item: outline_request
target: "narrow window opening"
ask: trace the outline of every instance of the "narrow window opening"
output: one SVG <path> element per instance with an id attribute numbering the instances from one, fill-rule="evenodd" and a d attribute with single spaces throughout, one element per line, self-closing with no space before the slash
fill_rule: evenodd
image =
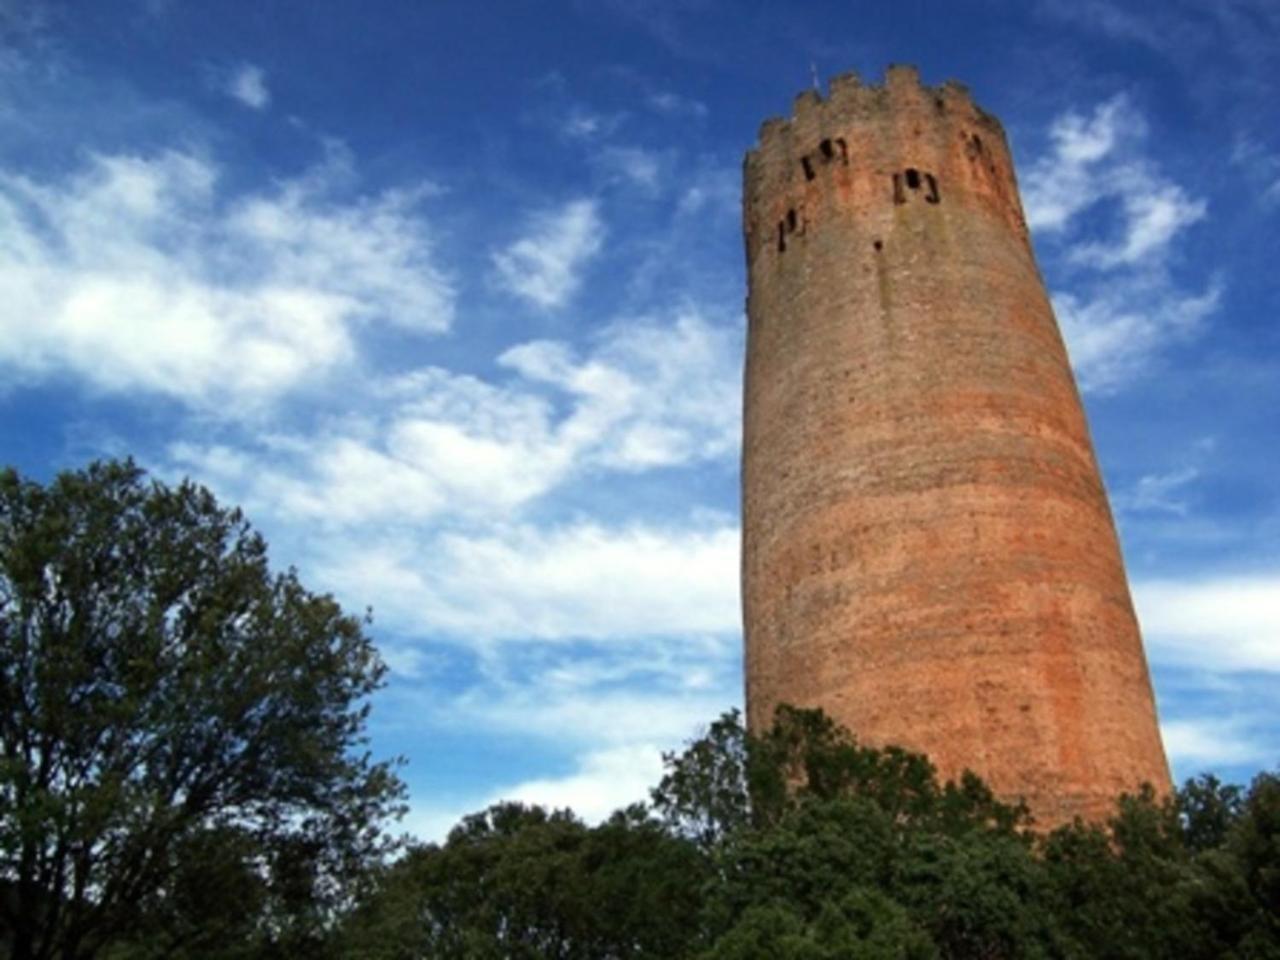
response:
<path id="1" fill-rule="evenodd" d="M 895 173 L 892 177 L 893 185 L 893 195 L 895 204 L 901 204 L 905 203 L 905 198 L 902 183 L 902 179 L 900 174 Z"/>
<path id="2" fill-rule="evenodd" d="M 926 195 L 927 202 L 937 204 L 940 199 L 936 179 L 932 174 L 925 174 L 928 187 L 928 191 Z"/>
<path id="3" fill-rule="evenodd" d="M 783 252 L 786 250 L 785 227 L 784 222 L 780 221 L 778 225 L 778 239 L 777 243 L 779 252 Z"/>
<path id="4" fill-rule="evenodd" d="M 825 161 L 830 161 L 834 155 L 834 150 L 832 142 L 830 139 L 823 139 L 820 144 L 820 150 Z"/>
<path id="5" fill-rule="evenodd" d="M 846 141 L 842 138 L 837 138 L 835 141 L 837 147 L 840 153 L 842 163 L 846 165 L 848 164 L 848 150 Z"/>
<path id="6" fill-rule="evenodd" d="M 877 239 L 873 244 L 875 250 L 880 252 L 883 248 L 882 241 Z"/>
<path id="7" fill-rule="evenodd" d="M 797 227 L 797 215 L 795 209 L 789 209 L 786 216 L 786 222 L 787 232 L 794 232 Z"/>
<path id="8" fill-rule="evenodd" d="M 975 147 L 980 153 L 983 148 L 982 140 L 978 135 L 974 134 L 972 139 Z"/>
<path id="9" fill-rule="evenodd" d="M 915 168 L 908 168 L 906 171 L 906 184 L 908 188 L 914 190 L 919 189 L 920 185 L 920 174 Z"/>
<path id="10" fill-rule="evenodd" d="M 815 173 L 810 159 L 806 156 L 801 159 L 801 162 L 806 180 L 812 181 L 815 177 Z"/>

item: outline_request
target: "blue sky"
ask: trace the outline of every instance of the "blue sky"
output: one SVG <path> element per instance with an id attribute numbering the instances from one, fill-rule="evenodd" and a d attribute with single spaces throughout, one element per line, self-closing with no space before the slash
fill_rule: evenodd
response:
<path id="1" fill-rule="evenodd" d="M 928 84 L 958 78 L 1007 126 L 1042 270 L 1070 347 L 1126 552 L 1176 777 L 1211 769 L 1238 781 L 1280 760 L 1275 681 L 1280 674 L 1279 287 L 1274 261 L 1280 204 L 1280 8 L 1271 0 L 1146 5 L 1105 0 L 880 4 L 630 0 L 468 3 L 24 2 L 0 1 L 0 456 L 37 479 L 103 456 L 130 454 L 163 478 L 193 477 L 244 508 L 272 545 L 272 558 L 357 611 L 372 605 L 375 636 L 393 672 L 371 719 L 376 752 L 407 756 L 411 831 L 437 837 L 457 816 L 503 796 L 573 806 L 591 817 L 644 795 L 668 750 L 741 698 L 737 498 L 744 273 L 739 221 L 740 163 L 760 124 L 818 77 L 854 70 L 874 82 L 889 62 L 917 63 Z"/>

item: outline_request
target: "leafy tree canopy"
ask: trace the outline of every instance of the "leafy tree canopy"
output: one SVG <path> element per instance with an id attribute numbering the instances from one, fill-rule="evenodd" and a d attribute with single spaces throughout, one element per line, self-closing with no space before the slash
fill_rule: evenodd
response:
<path id="1" fill-rule="evenodd" d="M 633 808 L 594 828 L 567 812 L 503 804 L 463 820 L 444 844 L 419 847 L 385 873 L 345 929 L 347 954 L 399 960 L 423 957 L 687 958 L 691 960 L 922 960 L 929 958 L 1166 958 L 1208 960 L 1280 957 L 1276 881 L 1280 859 L 1280 779 L 1265 774 L 1246 792 L 1203 777 L 1164 801 L 1149 791 L 1122 798 L 1106 826 L 1076 823 L 1044 836 L 1031 830 L 1025 809 L 1000 803 L 975 775 L 940 785 L 927 758 L 904 751 L 863 747 L 820 712 L 783 708 L 770 730 L 749 734 L 736 711 L 724 715 L 682 753 L 670 755 L 649 809 Z"/>
<path id="2" fill-rule="evenodd" d="M 364 750 L 367 698 L 379 685 L 384 670 L 359 618 L 347 617 L 331 597 L 307 592 L 293 572 L 271 573 L 265 543 L 237 510 L 222 509 L 208 491 L 188 482 L 166 487 L 128 461 L 98 463 L 42 486 L 8 470 L 0 472 L 0 899 L 0 920 L 14 958 L 87 958 L 146 930 L 147 952 L 171 957 L 226 938 L 230 917 L 267 940 L 287 936 L 289 923 L 321 923 L 325 909 L 386 845 L 379 825 L 399 808 L 403 789 L 390 763 L 372 761 Z M 268 924 L 258 909 L 270 903 L 282 908 Z"/>

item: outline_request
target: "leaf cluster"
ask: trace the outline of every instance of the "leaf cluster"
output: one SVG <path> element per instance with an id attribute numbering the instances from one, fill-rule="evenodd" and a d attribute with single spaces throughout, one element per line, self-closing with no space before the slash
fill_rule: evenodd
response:
<path id="1" fill-rule="evenodd" d="M 593 829 L 566 812 L 504 804 L 466 819 L 443 844 L 418 848 L 386 873 L 346 929 L 348 954 L 397 960 L 424 957 L 688 958 L 692 960 L 925 960 L 929 958 L 1269 958 L 1280 951 L 1280 777 L 1261 775 L 1247 792 L 1203 776 L 1163 801 L 1149 790 L 1121 799 L 1109 824 L 1071 824 L 1046 835 L 1034 831 L 1025 807 L 1004 804 L 973 774 L 941 785 L 927 758 L 903 750 L 863 747 L 821 712 L 783 708 L 770 731 L 749 735 L 736 712 L 724 715 L 682 753 L 670 755 L 648 810 L 636 807 Z"/>
<path id="2" fill-rule="evenodd" d="M 293 571 L 271 573 L 265 543 L 237 510 L 222 509 L 208 491 L 188 482 L 172 487 L 149 480 L 129 461 L 101 463 L 59 476 L 47 487 L 0 470 L 0 916 L 14 958 L 91 957 L 144 929 L 155 952 L 169 955 L 226 933 L 210 911 L 221 900 L 223 915 L 262 916 L 247 900 L 323 904 L 384 847 L 379 822 L 398 808 L 403 790 L 389 763 L 373 763 L 364 747 L 368 697 L 381 683 L 383 668 L 360 619 L 345 615 L 332 597 L 307 592 Z"/>

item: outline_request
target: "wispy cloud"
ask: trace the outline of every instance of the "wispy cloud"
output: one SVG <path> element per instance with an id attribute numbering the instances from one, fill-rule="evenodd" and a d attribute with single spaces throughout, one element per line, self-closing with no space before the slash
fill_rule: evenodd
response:
<path id="1" fill-rule="evenodd" d="M 247 63 L 240 63 L 227 72 L 223 85 L 224 92 L 247 107 L 261 111 L 269 106 L 272 97 L 267 86 L 265 72 L 261 67 Z"/>
<path id="2" fill-rule="evenodd" d="M 563 341 L 531 341 L 506 350 L 497 362 L 516 377 L 501 384 L 432 367 L 376 384 L 368 396 L 347 395 L 345 416 L 310 426 L 304 434 L 276 433 L 235 449 L 221 443 L 176 442 L 170 450 L 175 467 L 201 475 L 250 506 L 290 521 L 318 522 L 337 528 L 391 520 L 422 522 L 445 514 L 474 521 L 511 518 L 512 511 L 593 470 L 633 473 L 732 457 L 738 448 L 741 333 L 736 325 L 712 323 L 690 308 L 670 319 L 634 318 L 610 325 L 585 357 Z M 367 406 L 367 416 L 350 415 Z"/>
<path id="3" fill-rule="evenodd" d="M 513 294 L 543 309 L 554 309 L 566 304 L 582 283 L 582 271 L 603 246 L 604 228 L 595 200 L 578 198 L 556 209 L 540 212 L 530 218 L 525 234 L 503 249 L 493 253 L 491 259 L 500 285 Z"/>
<path id="4" fill-rule="evenodd" d="M 657 743 L 672 747 L 696 735 L 700 728 L 739 697 L 740 690 L 693 691 L 628 689 L 625 685 L 564 693 L 553 688 L 532 684 L 505 697 L 488 698 L 486 689 L 475 692 L 471 703 L 454 702 L 451 707 L 482 729 L 541 738 L 551 743 L 568 744 L 580 750 Z"/>
<path id="5" fill-rule="evenodd" d="M 1050 130 L 1052 149 L 1029 169 L 1024 192 L 1029 225 L 1040 234 L 1069 230 L 1077 216 L 1102 201 L 1118 201 L 1122 219 L 1117 235 L 1101 240 L 1074 240 L 1067 253 L 1074 261 L 1101 269 L 1133 265 L 1162 254 L 1182 230 L 1206 216 L 1205 201 L 1189 197 L 1181 187 L 1165 178 L 1140 151 L 1146 136 L 1146 122 L 1127 98 L 1121 94 L 1098 106 L 1089 117 L 1071 111 L 1056 119 Z"/>
<path id="6" fill-rule="evenodd" d="M 656 112 L 666 115 L 680 117 L 689 117 L 701 119 L 707 116 L 709 111 L 705 103 L 672 91 L 652 92 L 646 99 L 647 105 Z"/>
<path id="7" fill-rule="evenodd" d="M 558 120 L 558 133 L 567 140 L 589 141 L 605 139 L 612 135 L 623 124 L 624 116 L 616 113 L 605 113 L 594 110 L 582 104 L 572 104 Z"/>
<path id="8" fill-rule="evenodd" d="M 1215 449 L 1217 443 L 1213 437 L 1201 437 L 1177 460 L 1175 465 L 1163 470 L 1144 474 L 1131 484 L 1114 492 L 1111 498 L 1113 506 L 1121 513 L 1140 514 L 1165 514 L 1181 517 L 1187 516 L 1193 499 L 1192 488 L 1203 476 L 1203 463 Z"/>
<path id="9" fill-rule="evenodd" d="M 344 202 L 328 195 L 332 163 L 265 193 L 229 195 L 220 190 L 218 165 L 205 157 L 176 150 L 149 155 L 93 154 L 82 168 L 65 178 L 41 180 L 0 171 L 0 362 L 12 384 L 70 371 L 97 389 L 167 394 L 211 413 L 232 414 L 261 404 L 356 357 L 354 330 L 358 324 L 381 321 L 424 333 L 447 329 L 453 317 L 453 289 L 432 258 L 430 232 L 417 211 L 417 194 L 392 191 Z"/>
<path id="10" fill-rule="evenodd" d="M 1195 337 L 1218 306 L 1222 284 L 1213 281 L 1201 292 L 1190 292 L 1174 280 L 1175 246 L 1187 229 L 1207 216 L 1207 204 L 1166 177 L 1147 153 L 1147 124 L 1128 97 L 1119 94 L 1087 113 L 1069 111 L 1054 120 L 1049 132 L 1050 148 L 1029 168 L 1024 190 L 1028 222 L 1060 268 L 1052 299 L 1082 390 L 1111 393 L 1131 383 L 1170 345 Z M 1114 222 L 1099 228 L 1087 214 L 1105 205 L 1116 212 Z"/>
<path id="11" fill-rule="evenodd" d="M 599 151 L 593 160 L 610 180 L 639 189 L 650 195 L 656 195 L 662 186 L 666 158 L 656 151 L 634 146 L 608 146 Z"/>
<path id="12" fill-rule="evenodd" d="M 1149 579 L 1136 581 L 1132 587 L 1149 654 L 1154 662 L 1218 673 L 1245 671 L 1280 672 L 1280 574 L 1269 573 L 1246 576 L 1174 579 Z"/>
<path id="13" fill-rule="evenodd" d="M 737 629 L 738 526 L 723 515 L 677 509 L 661 520 L 610 522 L 586 517 L 553 525 L 532 523 L 523 515 L 532 504 L 550 499 L 572 481 L 610 473 L 632 474 L 732 459 L 738 449 L 741 332 L 736 324 L 714 324 L 688 309 L 669 319 L 636 318 L 611 325 L 585 355 L 561 341 L 531 341 L 506 350 L 498 362 L 513 378 L 495 383 L 433 367 L 376 385 L 366 397 L 347 395 L 348 415 L 293 433 L 276 432 L 234 445 L 183 440 L 170 445 L 167 473 L 193 473 L 272 528 L 306 532 L 307 552 L 317 576 L 356 608 L 374 604 L 382 621 L 398 629 L 472 638 L 548 639 L 723 632 Z"/>
<path id="14" fill-rule="evenodd" d="M 1273 38 L 1280 27 L 1280 12 L 1270 0 L 1235 0 L 1207 5 L 1190 2 L 1165 3 L 1159 6 L 1125 4 L 1114 0 L 1037 0 L 1036 9 L 1041 15 L 1106 35 L 1114 40 L 1138 43 L 1165 56 L 1184 71 L 1194 72 L 1198 82 L 1248 88 L 1270 84 L 1265 72 L 1274 67 L 1277 55 Z M 1210 56 L 1222 63 L 1231 63 L 1234 69 L 1217 72 L 1237 75 L 1224 78 L 1204 69 L 1205 58 Z"/>
<path id="15" fill-rule="evenodd" d="M 314 541 L 317 576 L 354 602 L 372 603 L 383 620 L 402 630 L 442 634 L 471 641 L 498 639 L 528 642 L 578 638 L 606 639 L 736 630 L 740 614 L 737 587 L 739 537 L 736 524 L 726 523 L 705 527 L 630 525 L 616 528 L 589 522 L 547 529 L 532 526 L 498 527 L 475 533 L 443 533 L 416 538 L 390 538 L 383 542 Z"/>
<path id="16" fill-rule="evenodd" d="M 521 782 L 499 790 L 492 799 L 514 800 L 555 809 L 568 807 L 589 822 L 598 822 L 617 810 L 635 802 L 648 800 L 649 789 L 656 785 L 662 774 L 662 746 L 654 744 L 632 744 L 587 753 L 578 759 L 577 768 L 566 776 L 537 778 Z"/>
<path id="17" fill-rule="evenodd" d="M 1163 276 L 1130 275 L 1099 283 L 1082 283 L 1079 293 L 1056 289 L 1051 297 L 1082 391 L 1111 394 L 1133 383 L 1170 345 L 1185 342 L 1201 332 L 1207 319 L 1218 309 L 1222 287 L 1216 282 L 1199 294 L 1190 294 L 1174 286 Z"/>
<path id="18" fill-rule="evenodd" d="M 475 684 L 447 692 L 418 689 L 393 690 L 394 711 L 411 719 L 417 730 L 426 724 L 445 738 L 461 733 L 508 742 L 513 738 L 535 751 L 552 750 L 561 757 L 553 773 L 537 775 L 473 793 L 466 801 L 441 804 L 425 796 L 410 826 L 436 837 L 462 813 L 506 798 L 570 808 L 594 821 L 629 803 L 644 799 L 661 774 L 660 756 L 699 735 L 711 718 L 741 701 L 737 632 L 730 634 L 631 638 L 628 642 L 506 646 L 486 658 L 484 674 Z"/>
<path id="19" fill-rule="evenodd" d="M 1143 475 L 1131 488 L 1116 493 L 1111 499 L 1118 510 L 1136 512 L 1162 512 L 1182 516 L 1187 513 L 1188 505 L 1185 495 L 1186 488 L 1200 477 L 1200 471 L 1194 467 L 1182 467 L 1167 472 Z"/>
<path id="20" fill-rule="evenodd" d="M 1280 754 L 1264 727 L 1256 718 L 1240 717 L 1192 717 L 1168 720 L 1161 723 L 1161 731 L 1166 751 L 1171 763 L 1188 767 L 1246 764 L 1268 765 L 1280 761 Z"/>
<path id="21" fill-rule="evenodd" d="M 1256 185 L 1263 203 L 1270 209 L 1280 205 L 1280 151 L 1270 151 L 1260 140 L 1246 136 L 1238 138 L 1233 146 L 1231 161 L 1242 170 L 1251 183 Z"/>
<path id="22" fill-rule="evenodd" d="M 1040 12 L 1054 19 L 1086 25 L 1114 38 L 1136 42 L 1163 52 L 1180 41 L 1168 34 L 1167 28 L 1171 25 L 1180 25 L 1179 18 L 1166 18 L 1160 20 L 1144 13 L 1135 13 L 1107 0 L 1039 0 L 1036 5 Z"/>

